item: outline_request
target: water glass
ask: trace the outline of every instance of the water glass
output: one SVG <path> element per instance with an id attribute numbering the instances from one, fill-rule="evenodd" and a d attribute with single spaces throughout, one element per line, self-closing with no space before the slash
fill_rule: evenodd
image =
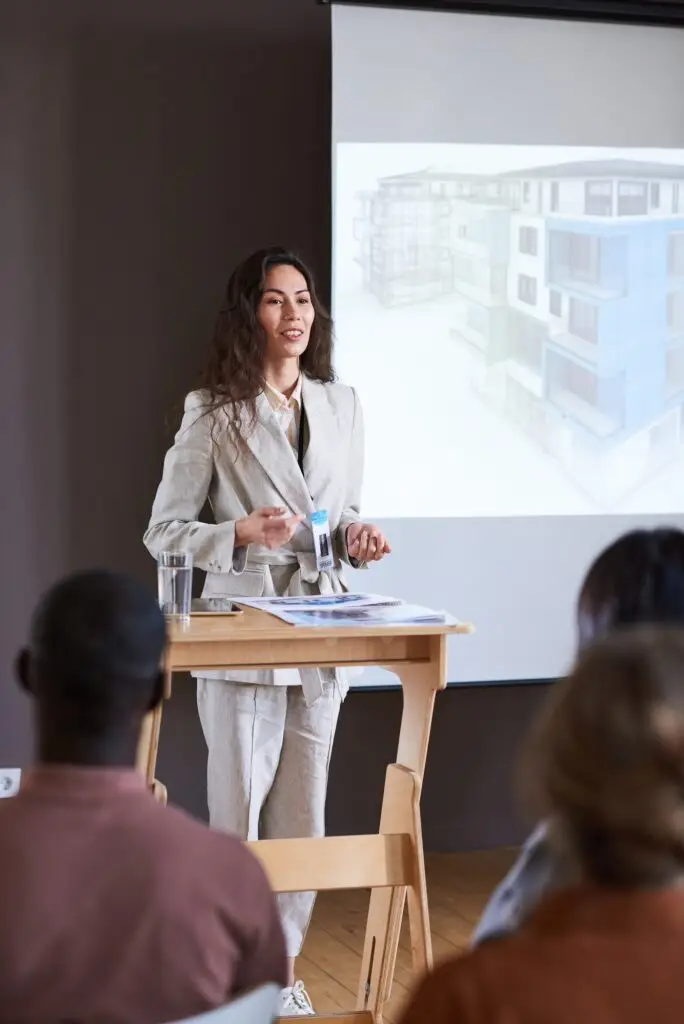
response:
<path id="1" fill-rule="evenodd" d="M 158 576 L 158 593 L 160 607 L 166 616 L 184 622 L 189 621 L 191 606 L 193 562 L 191 553 L 185 552 L 161 552 L 157 558 Z"/>

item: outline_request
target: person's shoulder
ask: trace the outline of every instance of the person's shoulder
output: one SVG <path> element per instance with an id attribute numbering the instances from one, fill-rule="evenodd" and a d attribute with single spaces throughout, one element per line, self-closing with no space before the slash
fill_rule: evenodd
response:
<path id="1" fill-rule="evenodd" d="M 480 953 L 467 953 L 443 961 L 419 982 L 401 1020 L 401 1024 L 421 1024 L 425 1021 L 429 1021 L 433 1024 L 446 1024 L 452 1020 L 457 1019 L 465 1024 L 479 1019 L 477 1015 L 472 1013 L 473 1008 L 469 993 L 469 983 L 472 971 L 472 959 Z"/>
<path id="2" fill-rule="evenodd" d="M 215 436 L 225 425 L 223 414 L 224 408 L 209 389 L 197 389 L 188 393 L 185 397 L 183 407 L 183 418 L 180 430 L 181 435 L 191 429 L 201 429 L 204 434 Z"/>
<path id="3" fill-rule="evenodd" d="M 25 794 L 20 790 L 15 796 L 8 798 L 0 799 L 0 821 L 2 821 L 4 826 L 6 822 L 11 822 L 15 817 L 20 816 L 23 811 L 25 800 Z M 0 828 L 0 836 L 3 830 Z"/>
<path id="4" fill-rule="evenodd" d="M 472 937 L 472 945 L 477 946 L 494 939 L 498 939 L 517 930 L 532 910 L 549 890 L 556 888 L 564 879 L 562 867 L 557 859 L 549 842 L 547 822 L 541 822 L 528 838 L 511 868 L 490 898 Z"/>
<path id="5" fill-rule="evenodd" d="M 329 382 L 321 383 L 322 386 L 328 390 L 331 394 L 350 396 L 354 395 L 355 391 L 353 387 L 340 381 L 337 380 Z"/>
<path id="6" fill-rule="evenodd" d="M 549 844 L 549 838 L 550 830 L 548 820 L 541 820 L 528 837 L 523 847 L 523 851 L 532 851 L 544 848 L 548 848 Z"/>
<path id="7" fill-rule="evenodd" d="M 502 938 L 443 961 L 419 983 L 400 1024 L 422 1024 L 429 1021 L 433 1024 L 449 1024 L 457 1020 L 461 1024 L 489 1024 L 493 1021 L 508 1020 L 511 1012 L 516 1020 L 515 1006 L 511 1004 L 511 994 L 529 979 L 530 990 L 534 991 L 535 975 L 543 958 L 543 945 L 526 932 Z"/>
<path id="8" fill-rule="evenodd" d="M 337 381 L 325 382 L 308 378 L 307 386 L 320 389 L 325 396 L 330 405 L 337 408 L 346 408 L 353 410 L 358 400 L 356 390 L 351 386 Z"/>
<path id="9" fill-rule="evenodd" d="M 187 394 L 184 401 L 184 409 L 185 413 L 197 413 L 211 410 L 212 404 L 212 398 L 210 392 L 206 389 L 195 389 Z"/>

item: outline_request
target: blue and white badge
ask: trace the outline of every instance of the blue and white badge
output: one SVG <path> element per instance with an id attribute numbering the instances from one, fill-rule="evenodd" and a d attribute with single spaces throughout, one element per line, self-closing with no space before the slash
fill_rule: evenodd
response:
<path id="1" fill-rule="evenodd" d="M 328 513 L 324 510 L 317 510 L 311 514 L 310 521 L 313 537 L 317 568 L 320 571 L 330 571 L 334 566 L 334 557 L 330 531 Z"/>

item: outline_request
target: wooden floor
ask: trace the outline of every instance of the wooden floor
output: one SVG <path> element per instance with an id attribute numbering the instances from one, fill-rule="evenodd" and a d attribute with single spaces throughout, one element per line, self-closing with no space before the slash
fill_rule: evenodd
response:
<path id="1" fill-rule="evenodd" d="M 302 956 L 297 960 L 297 977 L 304 981 L 318 1013 L 334 1013 L 354 1009 L 361 962 L 368 898 L 368 894 L 361 891 L 327 893 L 319 896 Z M 435 855 L 427 857 L 427 883 L 435 962 L 456 954 L 467 946 L 470 934 L 491 891 L 505 874 L 515 858 L 514 850 L 500 850 L 479 853 Z M 392 1024 L 397 1018 L 412 982 L 410 949 L 405 921 L 391 1001 L 386 1009 L 385 1020 Z"/>

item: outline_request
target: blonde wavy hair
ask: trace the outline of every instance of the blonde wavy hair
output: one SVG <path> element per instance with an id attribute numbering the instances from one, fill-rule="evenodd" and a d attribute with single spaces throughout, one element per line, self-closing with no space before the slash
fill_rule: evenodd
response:
<path id="1" fill-rule="evenodd" d="M 581 653 L 570 676 L 556 688 L 533 733 L 525 761 L 528 794 L 551 824 L 551 839 L 585 879 L 603 886 L 636 887 L 666 885 L 684 873 L 684 629 L 667 626 L 646 626 L 619 631 L 590 645 Z"/>

